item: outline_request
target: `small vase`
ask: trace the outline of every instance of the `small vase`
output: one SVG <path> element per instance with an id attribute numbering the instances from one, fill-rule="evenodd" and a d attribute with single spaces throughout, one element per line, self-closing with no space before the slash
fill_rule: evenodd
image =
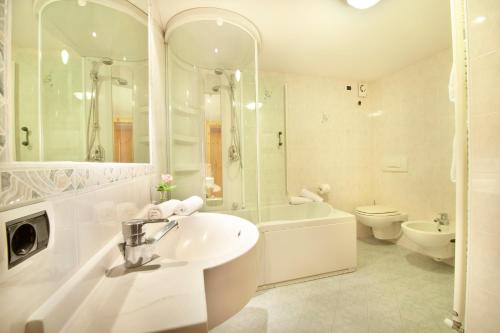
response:
<path id="1" fill-rule="evenodd" d="M 160 202 L 163 202 L 168 200 L 168 191 L 160 191 Z"/>

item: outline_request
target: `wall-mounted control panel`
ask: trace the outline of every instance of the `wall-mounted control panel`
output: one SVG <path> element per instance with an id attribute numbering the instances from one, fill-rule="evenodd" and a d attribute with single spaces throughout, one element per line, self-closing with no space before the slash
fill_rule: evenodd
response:
<path id="1" fill-rule="evenodd" d="M 49 242 L 50 230 L 49 218 L 47 213 L 45 210 L 25 216 L 9 221 L 4 224 L 6 230 L 8 258 L 8 269 L 10 269 L 44 249 L 47 248 Z"/>

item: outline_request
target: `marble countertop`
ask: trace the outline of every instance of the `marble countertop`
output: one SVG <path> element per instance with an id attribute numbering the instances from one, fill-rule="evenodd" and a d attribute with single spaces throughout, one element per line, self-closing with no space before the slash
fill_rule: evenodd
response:
<path id="1" fill-rule="evenodd" d="M 160 332 L 207 332 L 207 314 L 205 300 L 203 269 L 194 265 L 185 263 L 169 263 L 157 258 L 146 265 L 133 270 L 126 270 L 121 263 L 108 271 L 106 276 L 87 298 L 77 311 L 64 327 L 63 332 Z"/>

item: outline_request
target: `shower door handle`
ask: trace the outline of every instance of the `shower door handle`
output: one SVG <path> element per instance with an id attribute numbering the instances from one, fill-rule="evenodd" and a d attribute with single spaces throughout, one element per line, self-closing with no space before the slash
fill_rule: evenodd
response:
<path id="1" fill-rule="evenodd" d="M 284 132 L 280 131 L 278 133 L 278 147 L 279 149 L 282 145 L 283 147 L 282 135 L 283 137 L 283 133 Z"/>
<path id="2" fill-rule="evenodd" d="M 21 131 L 25 132 L 25 140 L 21 142 L 22 145 L 26 147 L 29 147 L 30 145 L 29 136 L 31 132 L 28 128 L 29 127 L 24 126 L 22 128 L 21 126 Z"/>

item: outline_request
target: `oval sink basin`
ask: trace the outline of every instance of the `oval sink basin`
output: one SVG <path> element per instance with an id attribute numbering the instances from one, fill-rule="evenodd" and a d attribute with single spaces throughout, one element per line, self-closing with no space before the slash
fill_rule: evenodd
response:
<path id="1" fill-rule="evenodd" d="M 198 213 L 198 214 L 180 219 L 178 220 L 179 226 L 178 230 L 173 230 L 162 240 L 157 243 L 155 252 L 163 259 L 178 261 L 203 261 L 203 265 L 207 267 L 228 261 L 237 257 L 243 254 L 254 246 L 259 238 L 259 234 L 255 225 L 241 218 L 229 215 L 210 213 Z"/>
<path id="2" fill-rule="evenodd" d="M 454 226 L 441 226 L 435 222 L 424 220 L 420 220 L 416 221 L 408 221 L 403 223 L 402 226 L 403 232 L 405 236 L 418 245 L 429 255 L 437 259 L 449 258 L 453 257 L 453 244 L 452 242 L 455 238 Z"/>

